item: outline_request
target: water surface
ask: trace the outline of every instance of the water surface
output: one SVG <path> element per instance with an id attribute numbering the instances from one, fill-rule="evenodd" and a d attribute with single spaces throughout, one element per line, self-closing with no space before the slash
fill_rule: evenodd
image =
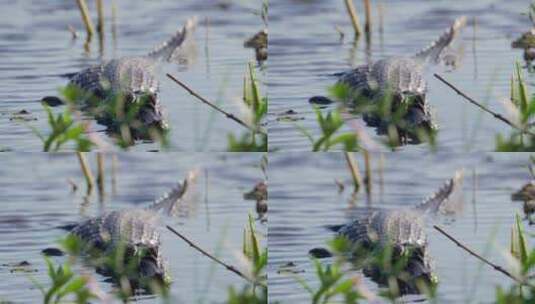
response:
<path id="1" fill-rule="evenodd" d="M 432 228 L 432 224 L 437 224 L 471 248 L 499 265 L 508 266 L 504 254 L 509 248 L 510 229 L 513 225 L 516 212 L 522 214 L 522 203 L 511 203 L 511 194 L 531 179 L 527 169 L 529 154 L 466 154 L 388 153 L 384 155 L 383 169 L 381 169 L 379 155 L 372 155 L 372 192 L 370 202 L 363 193 L 354 200 L 351 195 L 351 176 L 346 166 L 343 154 L 335 153 L 314 154 L 283 153 L 270 156 L 270 195 L 269 250 L 269 302 L 294 303 L 310 303 L 310 294 L 299 285 L 294 276 L 279 272 L 281 267 L 290 262 L 296 263 L 297 274 L 313 287 L 319 286 L 308 252 L 311 248 L 324 247 L 334 234 L 324 226 L 348 223 L 358 214 L 363 214 L 368 206 L 393 209 L 410 207 L 419 203 L 435 191 L 460 168 L 465 168 L 464 188 L 464 211 L 456 216 L 439 216 L 426 222 L 430 253 L 434 260 L 439 281 L 438 296 L 439 303 L 466 303 L 472 301 L 479 303 L 493 303 L 496 285 L 508 286 L 510 280 L 497 271 L 480 263 Z M 377 285 L 365 277 L 363 285 L 372 291 L 378 291 Z M 341 181 L 346 187 L 345 192 L 339 193 L 335 180 Z M 407 296 L 403 300 L 412 301 L 422 300 L 422 296 Z M 358 161 L 361 169 L 364 165 L 360 154 Z M 527 231 L 533 233 L 533 227 L 525 224 Z M 360 271 L 355 270 L 350 274 L 361 275 Z M 528 242 L 533 245 L 533 239 L 529 237 Z M 473 177 L 474 169 L 476 174 L 475 185 Z M 333 262 L 326 258 L 322 263 Z"/>
<path id="2" fill-rule="evenodd" d="M 105 182 L 106 194 L 101 202 L 96 193 L 86 197 L 84 181 L 75 154 L 48 155 L 44 154 L 22 154 L 6 153 L 0 160 L 0 187 L 2 191 L 0 198 L 2 209 L 0 215 L 0 264 L 18 263 L 25 260 L 32 264 L 27 269 L 37 272 L 11 272 L 12 267 L 0 265 L 0 301 L 7 300 L 17 303 L 34 303 L 43 301 L 40 292 L 31 282 L 29 276 L 46 287 L 49 281 L 44 260 L 40 253 L 43 248 L 57 247 L 56 241 L 66 235 L 65 231 L 55 227 L 80 221 L 105 211 L 145 207 L 180 182 L 189 170 L 198 168 L 200 172 L 195 194 L 198 199 L 179 206 L 180 216 L 173 218 L 164 217 L 162 223 L 168 223 L 206 250 L 242 270 L 246 269 L 240 257 L 242 245 L 243 229 L 248 224 L 248 213 L 255 215 L 254 203 L 243 200 L 243 194 L 264 178 L 259 166 L 261 154 L 210 154 L 186 155 L 178 153 L 123 153 L 118 155 L 115 193 L 111 186 L 111 160 L 107 157 Z M 162 235 L 163 256 L 167 259 L 173 281 L 170 289 L 173 302 L 182 303 L 213 303 L 226 299 L 229 286 L 241 289 L 244 284 L 243 279 L 214 263 L 163 228 Z M 112 286 L 91 268 L 82 268 L 78 265 L 75 271 L 94 275 L 103 291 L 110 291 Z M 157 303 L 162 302 L 153 296 L 139 296 L 139 303 Z M 257 227 L 264 243 L 267 227 L 257 221 Z M 68 178 L 80 188 L 73 194 Z M 58 263 L 63 263 L 67 257 L 58 257 L 53 260 Z M 89 159 L 95 168 L 95 159 L 92 155 Z"/>
<path id="3" fill-rule="evenodd" d="M 31 132 L 30 125 L 46 135 L 49 130 L 45 113 L 39 101 L 44 96 L 57 95 L 57 89 L 67 84 L 68 80 L 60 75 L 77 72 L 89 66 L 106 60 L 123 56 L 143 55 L 175 33 L 189 17 L 198 16 L 199 24 L 194 36 L 194 47 L 187 62 L 162 65 L 159 75 L 161 82 L 161 100 L 167 111 L 171 129 L 169 149 L 183 151 L 226 151 L 227 132 L 238 134 L 245 130 L 234 122 L 216 113 L 165 77 L 165 73 L 171 73 L 203 96 L 236 115 L 242 115 L 241 100 L 243 81 L 248 61 L 255 60 L 254 52 L 243 47 L 243 41 L 264 27 L 262 20 L 256 12 L 261 9 L 261 1 L 249 1 L 229 2 L 227 6 L 216 0 L 200 1 L 117 1 L 116 40 L 112 36 L 111 2 L 106 0 L 106 15 L 104 49 L 100 52 L 97 37 L 93 39 L 88 52 L 84 50 L 85 33 L 76 1 L 48 1 L 44 0 L 18 1 L 2 0 L 0 4 L 0 79 L 0 148 L 23 151 L 39 151 L 43 149 L 40 140 Z M 157 144 L 140 141 L 132 150 L 145 151 L 160 148 Z M 13 114 L 22 110 L 30 111 L 29 122 L 10 120 Z M 73 41 L 67 28 L 70 24 L 76 29 L 80 37 Z M 95 1 L 87 1 L 95 23 L 96 21 Z M 89 118 L 84 118 L 92 122 L 91 130 L 101 131 L 105 128 L 96 124 Z M 63 112 L 63 107 L 54 108 L 55 113 Z M 105 140 L 107 135 L 100 133 Z"/>
<path id="4" fill-rule="evenodd" d="M 395 0 L 373 1 L 372 6 L 373 19 L 371 40 L 368 45 L 363 37 L 354 44 L 352 27 L 343 1 L 284 1 L 274 0 L 270 2 L 269 79 L 270 104 L 269 111 L 269 149 L 310 151 L 313 147 L 294 124 L 298 124 L 309 130 L 316 139 L 321 134 L 313 109 L 308 100 L 311 96 L 327 94 L 327 88 L 335 83 L 336 79 L 329 75 L 391 56 L 411 55 L 435 40 L 458 17 L 465 15 L 470 19 L 460 41 L 462 60 L 458 69 L 451 72 L 443 66 L 431 67 L 426 71 L 429 90 L 427 96 L 431 105 L 435 110 L 440 131 L 437 139 L 438 148 L 445 151 L 493 151 L 495 133 L 509 134 L 510 130 L 508 126 L 475 108 L 438 80 L 431 73 L 439 73 L 473 97 L 498 112 L 506 113 L 502 101 L 510 96 L 509 85 L 515 61 L 523 61 L 521 51 L 510 47 L 511 42 L 530 28 L 531 23 L 525 14 L 530 1 L 519 0 L 507 1 L 490 0 L 464 1 L 443 1 Z M 290 122 L 277 119 L 289 109 L 298 113 L 292 116 L 301 120 Z M 405 151 L 415 151 L 428 149 L 428 144 L 401 147 Z M 349 132 L 353 123 L 366 126 L 358 116 L 342 129 Z M 365 127 L 366 133 L 374 139 L 379 140 L 373 128 Z M 363 22 L 362 1 L 354 1 Z M 377 2 L 382 4 L 382 33 Z M 346 34 L 341 41 L 336 26 Z M 323 111 L 334 109 L 334 104 Z M 475 32 L 473 25 L 474 16 L 476 20 Z"/>

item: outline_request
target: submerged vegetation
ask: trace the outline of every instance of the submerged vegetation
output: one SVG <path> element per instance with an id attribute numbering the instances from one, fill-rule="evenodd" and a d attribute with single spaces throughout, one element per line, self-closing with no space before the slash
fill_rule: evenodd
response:
<path id="1" fill-rule="evenodd" d="M 69 85 L 60 90 L 61 98 L 53 98 L 49 97 L 43 98 L 43 106 L 48 116 L 48 124 L 51 130 L 50 134 L 44 134 L 40 131 L 32 127 L 33 132 L 43 141 L 43 151 L 58 151 L 68 142 L 73 142 L 77 151 L 88 151 L 95 147 L 102 147 L 104 141 L 98 138 L 98 134 L 94 133 L 90 137 L 89 122 L 82 121 L 82 111 L 89 113 L 100 123 L 107 127 L 106 132 L 114 138 L 114 145 L 122 149 L 127 149 L 133 145 L 136 139 L 149 140 L 160 143 L 161 148 L 168 148 L 168 130 L 167 125 L 163 128 L 155 126 L 147 126 L 139 120 L 146 107 L 150 107 L 149 97 L 141 98 L 133 103 L 130 96 L 112 95 L 103 101 L 96 96 L 92 96 L 73 85 Z M 65 104 L 64 112 L 55 116 L 48 104 L 50 100 L 57 101 L 54 105 Z"/>
<path id="2" fill-rule="evenodd" d="M 43 105 L 48 117 L 48 125 L 50 126 L 51 130 L 50 134 L 46 135 L 42 134 L 40 131 L 33 127 L 32 130 L 41 140 L 43 144 L 43 152 L 56 152 L 60 150 L 62 146 L 69 142 L 73 142 L 76 146 L 76 151 L 90 151 L 93 144 L 90 139 L 88 139 L 85 133 L 86 132 L 86 128 L 84 124 L 75 122 L 72 117 L 71 110 L 67 107 L 64 112 L 55 116 L 49 106 Z"/>
<path id="3" fill-rule="evenodd" d="M 393 95 L 388 95 L 378 100 L 372 100 L 354 91 L 348 84 L 338 83 L 329 88 L 330 97 L 339 102 L 336 108 L 330 110 L 324 115 L 320 107 L 315 105 L 316 120 L 322 135 L 317 139 L 307 130 L 301 126 L 297 125 L 298 130 L 312 143 L 312 151 L 331 151 L 336 145 L 341 146 L 343 151 L 357 151 L 361 149 L 359 145 L 359 136 L 364 134 L 356 129 L 345 133 L 339 132 L 346 124 L 346 120 L 350 119 L 354 115 L 361 116 L 368 126 L 376 128 L 377 135 L 386 135 L 386 139 L 380 143 L 386 147 L 394 148 L 407 143 L 429 142 L 431 148 L 435 147 L 437 128 L 433 125 L 414 126 L 407 120 L 411 117 L 415 100 L 408 99 L 396 102 Z M 316 103 L 318 99 L 323 103 L 331 103 L 330 99 L 315 96 L 309 102 Z"/>
<path id="4" fill-rule="evenodd" d="M 296 279 L 311 296 L 311 303 L 331 303 L 342 300 L 343 303 L 351 304 L 363 301 L 373 301 L 381 298 L 393 301 L 405 293 L 403 289 L 406 284 L 416 284 L 418 292 L 427 294 L 430 298 L 434 298 L 434 283 L 430 284 L 422 280 L 414 278 L 406 271 L 408 265 L 410 252 L 405 252 L 402 257 L 396 256 L 394 246 L 378 247 L 374 249 L 368 249 L 361 246 L 356 247 L 344 237 L 337 237 L 328 242 L 329 251 L 333 256 L 333 262 L 322 263 L 317 258 L 312 258 L 315 270 L 315 274 L 319 282 L 319 287 L 313 288 L 297 275 Z M 365 274 L 384 287 L 378 294 L 373 293 L 364 286 L 363 278 L 355 271 L 363 268 Z"/>
<path id="5" fill-rule="evenodd" d="M 347 84 L 342 83 L 338 83 L 329 88 L 329 92 L 332 98 L 342 103 L 350 113 L 362 116 L 367 125 L 376 129 L 377 134 L 387 136 L 385 144 L 391 147 L 396 147 L 402 144 L 427 142 L 434 146 L 437 129 L 432 117 L 428 117 L 429 121 L 419 121 L 414 119 L 416 109 L 420 111 L 422 101 L 416 96 L 405 97 L 398 100 L 394 93 L 389 91 L 382 97 L 373 99 L 358 92 L 353 89 Z M 425 105 L 423 111 L 426 112 Z"/>
<path id="6" fill-rule="evenodd" d="M 68 303 L 75 297 L 77 303 L 86 303 L 90 298 L 105 302 L 114 299 L 127 302 L 130 297 L 137 293 L 139 288 L 145 288 L 152 293 L 160 294 L 164 300 L 168 299 L 168 285 L 157 280 L 143 281 L 137 268 L 145 253 L 139 252 L 132 256 L 126 251 L 126 246 L 119 246 L 114 250 L 105 254 L 98 253 L 95 248 L 87 248 L 85 243 L 76 237 L 69 235 L 58 242 L 63 250 L 70 257 L 61 265 L 55 266 L 48 256 L 44 257 L 48 270 L 48 276 L 50 281 L 49 288 L 32 279 L 32 282 L 42 291 L 44 303 Z M 99 285 L 96 278 L 90 274 L 78 275 L 71 270 L 78 262 L 78 257 L 88 249 L 91 253 L 84 257 L 84 263 L 95 267 L 98 273 L 111 277 L 115 283 L 115 286 L 110 294 L 106 294 Z"/>
<path id="7" fill-rule="evenodd" d="M 344 124 L 344 121 L 338 109 L 329 112 L 324 116 L 319 108 L 315 107 L 314 109 L 316 113 L 316 118 L 322 133 L 318 139 L 315 139 L 305 128 L 298 126 L 299 130 L 309 139 L 312 145 L 312 152 L 323 151 L 328 151 L 338 145 L 342 145 L 346 151 L 354 151 L 359 149 L 358 144 L 358 138 L 356 133 L 349 132 L 337 134 Z"/>

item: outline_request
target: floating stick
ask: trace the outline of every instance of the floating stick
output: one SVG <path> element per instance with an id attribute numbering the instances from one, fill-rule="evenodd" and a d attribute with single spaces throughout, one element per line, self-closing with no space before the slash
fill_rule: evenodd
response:
<path id="1" fill-rule="evenodd" d="M 535 286 L 533 286 L 527 282 L 521 280 L 516 277 L 502 267 L 491 262 L 473 251 L 466 246 L 461 243 L 452 236 L 450 235 L 441 228 L 436 225 L 433 225 L 434 228 L 453 242 L 459 247 L 461 248 L 484 263 L 490 266 L 499 272 L 509 277 L 518 283 L 522 285 L 530 286 L 530 287 L 534 288 Z"/>
<path id="2" fill-rule="evenodd" d="M 173 233 L 186 242 L 190 246 L 200 252 L 207 257 L 219 264 L 223 266 L 230 271 L 236 274 L 246 280 L 254 284 L 257 284 L 266 287 L 264 283 L 256 282 L 238 270 L 233 266 L 225 263 L 220 260 L 199 247 L 187 238 L 181 234 L 173 228 L 171 226 L 167 225 L 166 227 Z"/>
<path id="3" fill-rule="evenodd" d="M 261 134 L 265 136 L 267 136 L 267 134 L 263 131 L 256 128 L 250 126 L 243 121 L 232 114 L 227 112 L 223 110 L 206 99 L 198 94 L 186 85 L 180 81 L 170 74 L 166 74 L 169 78 L 186 90 L 190 94 L 217 111 L 223 114 L 228 118 L 236 122 L 245 127 L 253 132 Z"/>
<path id="4" fill-rule="evenodd" d="M 500 114 L 494 112 L 472 98 L 468 96 L 459 89 L 439 75 L 435 73 L 434 76 L 452 89 L 459 95 L 463 97 L 471 103 L 475 105 L 484 111 L 492 115 L 499 120 L 518 130 L 523 133 L 528 134 L 535 137 L 535 133 L 531 132 L 528 130 L 522 129 Z"/>

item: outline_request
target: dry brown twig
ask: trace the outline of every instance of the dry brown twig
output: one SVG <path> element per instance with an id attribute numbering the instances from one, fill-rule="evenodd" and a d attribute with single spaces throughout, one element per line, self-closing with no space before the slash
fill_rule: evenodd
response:
<path id="1" fill-rule="evenodd" d="M 362 178 L 359 171 L 358 165 L 352 153 L 350 152 L 344 152 L 345 158 L 351 173 L 353 181 L 354 187 L 354 191 L 356 194 L 359 190 L 362 183 Z"/>
<path id="2" fill-rule="evenodd" d="M 496 271 L 500 272 L 505 275 L 522 285 L 528 286 L 535 289 L 535 286 L 516 277 L 502 267 L 491 262 L 485 258 L 481 256 L 463 244 L 452 236 L 436 225 L 433 225 L 434 228 L 453 242 L 458 246 L 479 260 L 495 269 Z"/>
<path id="3" fill-rule="evenodd" d="M 217 111 L 223 114 L 228 118 L 236 122 L 245 127 L 251 131 L 257 133 L 267 136 L 266 132 L 257 128 L 251 126 L 232 114 L 225 111 L 203 97 L 201 96 L 182 82 L 170 74 L 166 74 L 169 79 L 173 80 L 177 84 L 183 88 L 190 94 Z"/>
<path id="4" fill-rule="evenodd" d="M 484 111 L 492 115 L 499 120 L 505 123 L 523 133 L 533 136 L 535 136 L 535 133 L 528 130 L 522 128 L 516 125 L 502 115 L 491 110 L 486 107 L 474 99 L 467 95 L 455 86 L 449 82 L 439 75 L 435 73 L 434 76 L 435 77 L 452 89 L 458 94 L 470 102 Z"/>
<path id="5" fill-rule="evenodd" d="M 236 274 L 246 280 L 254 284 L 267 288 L 267 287 L 264 283 L 258 282 L 255 281 L 244 274 L 237 269 L 233 266 L 225 263 L 198 246 L 173 228 L 171 226 L 167 225 L 167 229 L 169 230 L 187 243 L 187 244 L 215 262 L 223 266 L 228 270 Z"/>
<path id="6" fill-rule="evenodd" d="M 76 152 L 76 154 L 80 163 L 81 168 L 83 173 L 86 180 L 87 187 L 87 191 L 89 194 L 92 190 L 94 186 L 94 179 L 90 169 L 89 166 L 88 162 L 85 156 L 85 152 Z"/>
<path id="7" fill-rule="evenodd" d="M 87 34 L 88 35 L 87 40 L 89 41 L 93 35 L 94 32 L 93 27 L 94 29 L 93 24 L 89 15 L 89 11 L 86 3 L 85 0 L 77 0 L 77 3 L 79 7 L 82 17 L 83 22 L 86 28 Z"/>

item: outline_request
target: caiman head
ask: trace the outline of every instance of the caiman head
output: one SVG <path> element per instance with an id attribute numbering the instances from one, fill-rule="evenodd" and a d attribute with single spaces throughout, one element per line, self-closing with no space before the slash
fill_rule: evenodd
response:
<path id="1" fill-rule="evenodd" d="M 408 275 L 408 280 L 398 279 L 398 284 L 402 293 L 422 293 L 422 283 L 426 286 L 431 286 L 437 283 L 437 278 L 435 274 L 433 265 L 425 247 L 421 247 L 412 249 L 406 265 L 405 270 Z"/>
<path id="2" fill-rule="evenodd" d="M 368 126 L 377 127 L 377 134 L 389 134 L 390 130 L 394 127 L 400 137 L 402 143 L 409 142 L 418 143 L 430 136 L 438 129 L 434 121 L 434 116 L 426 100 L 426 96 L 424 93 L 410 92 L 405 92 L 401 93 L 391 93 L 394 95 L 384 95 L 376 96 L 379 102 L 371 108 L 372 110 L 364 113 L 363 117 Z"/>
<path id="3" fill-rule="evenodd" d="M 125 255 L 125 264 L 128 269 L 127 275 L 129 280 L 133 286 L 143 288 L 151 288 L 155 283 L 159 286 L 164 286 L 170 283 L 170 277 L 158 246 L 152 246 L 150 247 L 145 244 L 140 244 L 136 245 L 131 245 L 126 248 Z"/>
<path id="4" fill-rule="evenodd" d="M 156 282 L 159 284 L 165 284 L 169 283 L 170 279 L 167 272 L 162 256 L 160 255 L 159 248 L 150 248 L 146 249 L 145 255 L 140 259 L 139 264 L 139 273 L 142 281 Z"/>
<path id="5" fill-rule="evenodd" d="M 99 274 L 113 278 L 116 282 L 122 282 L 123 277 L 127 279 L 131 287 L 143 289 L 150 291 L 156 286 L 166 286 L 171 282 L 165 263 L 158 246 L 150 246 L 146 244 L 132 244 L 122 243 L 113 251 L 99 252 L 107 257 L 103 263 L 97 264 L 97 271 Z"/>
<path id="6" fill-rule="evenodd" d="M 392 283 L 394 278 L 400 294 L 420 294 L 426 290 L 422 289 L 437 284 L 437 278 L 434 272 L 434 267 L 425 247 L 418 247 L 399 245 L 394 245 L 389 262 L 385 264 L 385 261 L 373 262 L 364 267 L 364 273 L 376 282 L 383 285 L 387 285 Z M 385 265 L 391 265 L 386 268 Z"/>
<path id="7" fill-rule="evenodd" d="M 146 129 L 155 128 L 162 131 L 168 129 L 168 125 L 165 119 L 163 110 L 157 93 L 137 91 L 126 94 L 126 104 L 127 106 L 126 111 L 127 115 L 131 115 L 134 116 L 131 123 L 135 129 L 145 128 Z"/>
<path id="8" fill-rule="evenodd" d="M 403 98 L 408 103 L 404 117 L 404 119 L 407 124 L 407 129 L 410 131 L 415 131 L 422 130 L 420 131 L 430 132 L 436 130 L 436 126 L 433 120 L 433 117 L 428 104 L 427 103 L 425 94 L 418 94 L 416 95 L 406 95 L 399 98 Z"/>

